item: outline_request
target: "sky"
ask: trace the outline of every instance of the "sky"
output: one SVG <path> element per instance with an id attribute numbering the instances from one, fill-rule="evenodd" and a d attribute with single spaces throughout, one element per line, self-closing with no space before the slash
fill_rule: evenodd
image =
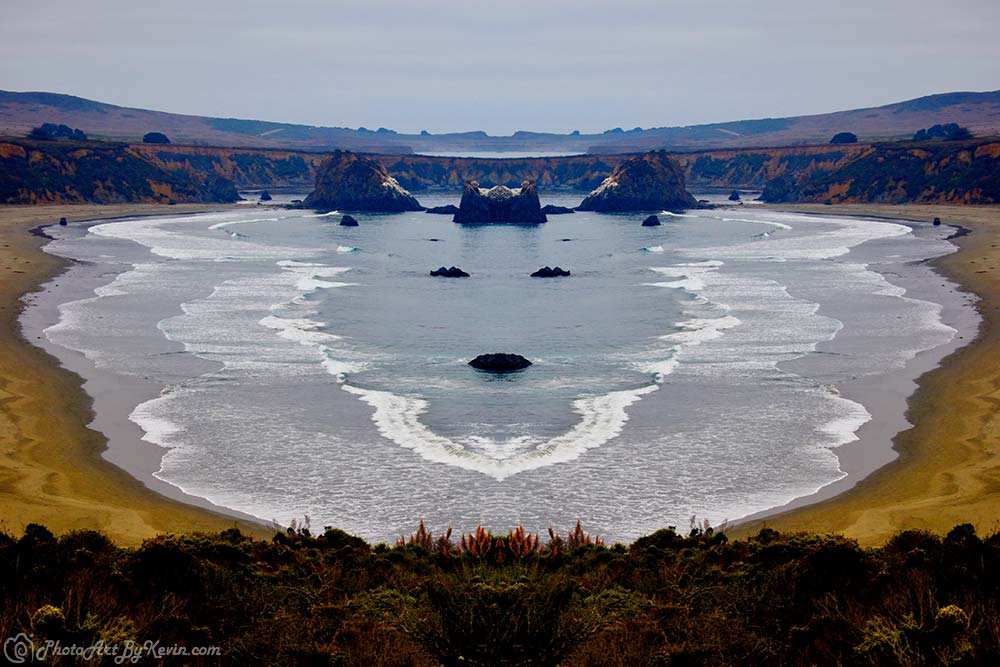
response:
<path id="1" fill-rule="evenodd" d="M 679 1 L 503 0 L 362 0 L 173 0 L 161 4 L 130 0 L 2 0 L 0 7 L 0 90 L 61 92 L 115 104 L 180 113 L 350 127 L 387 127 L 401 132 L 485 130 L 491 134 L 509 134 L 517 130 L 599 132 L 612 127 L 656 127 L 819 113 L 884 104 L 940 92 L 1000 90 L 1000 3 L 996 0 L 842 0 L 831 2 L 772 0 Z"/>

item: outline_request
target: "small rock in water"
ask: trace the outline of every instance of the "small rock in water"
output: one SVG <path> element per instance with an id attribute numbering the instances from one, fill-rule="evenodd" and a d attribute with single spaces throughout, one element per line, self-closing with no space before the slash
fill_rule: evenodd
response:
<path id="1" fill-rule="evenodd" d="M 470 277 L 470 274 L 455 266 L 447 267 L 447 268 L 443 266 L 438 269 L 430 271 L 430 276 L 435 277 L 459 278 Z"/>
<path id="2" fill-rule="evenodd" d="M 646 227 L 659 226 L 661 225 L 659 218 L 655 215 L 651 215 L 642 221 L 642 226 Z"/>
<path id="3" fill-rule="evenodd" d="M 433 207 L 426 209 L 425 213 L 432 214 L 451 214 L 453 215 L 459 212 L 459 208 L 451 203 L 447 205 Z"/>
<path id="4" fill-rule="evenodd" d="M 68 222 L 66 217 L 61 217 L 59 221 L 59 225 L 62 226 L 67 226 Z"/>
<path id="5" fill-rule="evenodd" d="M 571 275 L 570 271 L 561 269 L 559 266 L 552 268 L 546 266 L 530 274 L 530 277 L 537 278 L 560 277 L 566 277 Z"/>
<path id="6" fill-rule="evenodd" d="M 479 355 L 467 364 L 479 370 L 497 373 L 507 373 L 525 369 L 533 364 L 529 360 L 517 354 L 503 353 L 494 353 L 490 354 Z"/>
<path id="7" fill-rule="evenodd" d="M 940 217 L 935 217 L 933 220 L 933 225 L 936 226 L 940 226 L 942 223 Z"/>
<path id="8" fill-rule="evenodd" d="M 339 224 L 346 227 L 355 227 L 360 226 L 358 222 L 355 218 L 350 215 L 344 215 Z"/>
<path id="9" fill-rule="evenodd" d="M 263 202 L 266 201 L 271 201 L 272 197 L 267 190 L 265 190 L 260 193 L 259 200 Z"/>
<path id="10" fill-rule="evenodd" d="M 728 197 L 729 201 L 741 201 L 741 196 L 739 191 L 734 189 Z"/>

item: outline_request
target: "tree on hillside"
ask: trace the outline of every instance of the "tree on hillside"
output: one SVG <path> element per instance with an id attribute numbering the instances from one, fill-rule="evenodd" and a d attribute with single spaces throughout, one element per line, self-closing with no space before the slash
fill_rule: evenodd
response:
<path id="1" fill-rule="evenodd" d="M 831 144 L 852 144 L 858 142 L 858 138 L 856 134 L 849 132 L 840 132 L 832 137 L 830 141 Z"/>
<path id="2" fill-rule="evenodd" d="M 924 141 L 940 139 L 943 140 L 959 140 L 971 138 L 973 135 L 967 128 L 959 126 L 957 123 L 948 123 L 946 124 L 937 124 L 927 128 L 919 130 L 912 138 L 916 141 Z"/>
<path id="3" fill-rule="evenodd" d="M 48 140 L 69 139 L 79 141 L 87 141 L 87 135 L 81 130 L 67 126 L 63 124 L 45 123 L 32 129 L 28 134 L 29 138 L 44 140 Z"/>
<path id="4" fill-rule="evenodd" d="M 169 139 L 165 134 L 158 132 L 149 132 L 144 135 L 142 141 L 149 144 L 169 144 L 171 143 Z"/>

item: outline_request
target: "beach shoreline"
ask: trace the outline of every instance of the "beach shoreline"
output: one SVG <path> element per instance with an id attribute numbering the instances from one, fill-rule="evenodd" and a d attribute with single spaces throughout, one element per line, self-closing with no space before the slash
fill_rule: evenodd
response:
<path id="1" fill-rule="evenodd" d="M 222 529 L 237 524 L 249 532 L 270 533 L 264 526 L 168 492 L 162 495 L 103 458 L 104 436 L 88 427 L 94 416 L 92 398 L 83 390 L 81 378 L 41 349 L 21 338 L 19 321 L 21 298 L 63 272 L 67 263 L 40 250 L 47 240 L 28 233 L 65 215 L 74 221 L 141 215 L 161 215 L 219 210 L 219 206 L 166 207 L 153 205 L 79 206 L 0 207 L 0 229 L 5 272 L 22 271 L 0 291 L 0 334 L 8 342 L 0 356 L 0 436 L 11 444 L 4 448 L 0 492 L 7 508 L 0 529 L 16 534 L 29 522 L 43 523 L 58 533 L 79 528 L 101 529 L 123 544 L 133 544 L 156 533 Z M 953 240 L 959 251 L 932 261 L 935 269 L 981 299 L 978 307 L 983 316 L 979 337 L 932 366 L 917 380 L 917 392 L 906 399 L 906 415 L 915 426 L 893 438 L 899 458 L 861 479 L 851 480 L 847 490 L 831 485 L 813 495 L 743 520 L 729 529 L 730 534 L 748 534 L 765 525 L 778 529 L 844 533 L 866 544 L 878 543 L 901 528 L 923 528 L 942 533 L 957 523 L 971 522 L 983 533 L 997 529 L 996 508 L 1000 503 L 1000 474 L 995 488 L 984 490 L 986 480 L 973 492 L 964 492 L 963 484 L 947 485 L 946 480 L 974 476 L 970 457 L 980 462 L 987 459 L 1000 471 L 1000 457 L 979 451 L 957 424 L 950 424 L 957 445 L 943 455 L 927 438 L 941 438 L 940 422 L 947 421 L 949 409 L 939 401 L 943 373 L 951 383 L 958 380 L 949 370 L 956 359 L 966 374 L 981 370 L 962 361 L 964 352 L 985 344 L 1000 344 L 994 317 L 987 317 L 987 311 L 1000 306 L 1000 281 L 995 285 L 973 270 L 963 271 L 962 259 L 981 253 L 1000 259 L 986 237 L 1000 244 L 1000 230 L 990 235 L 988 226 L 1000 221 L 1000 207 L 896 206 L 774 206 L 783 211 L 929 222 L 935 216 L 973 232 Z M 972 399 L 981 423 L 990 423 L 989 378 L 959 377 L 983 390 Z M 44 447 L 43 424 L 58 425 L 66 446 L 57 451 Z M 28 367 L 46 386 L 31 386 L 24 380 Z M 987 364 L 994 372 L 993 379 L 1000 386 L 1000 364 Z M 937 492 L 929 498 L 920 494 L 924 486 Z M 15 363 L 22 356 L 27 368 Z"/>
<path id="2" fill-rule="evenodd" d="M 0 416 L 0 501 L 4 510 L 0 520 L 0 530 L 18 536 L 29 523 L 39 523 L 58 533 L 84 529 L 100 530 L 120 544 L 133 545 L 159 533 L 223 530 L 234 526 L 261 537 L 273 532 L 262 524 L 164 497 L 101 457 L 106 447 L 103 435 L 89 427 L 94 417 L 92 400 L 82 388 L 82 378 L 62 366 L 59 361 L 23 337 L 19 321 L 24 304 L 22 299 L 65 271 L 70 263 L 41 250 L 48 240 L 36 232 L 40 226 L 55 224 L 64 216 L 71 224 L 98 219 L 200 212 L 219 210 L 219 205 L 176 205 L 123 204 L 111 205 L 0 206 L 0 270 L 5 278 L 0 283 Z"/>
<path id="3" fill-rule="evenodd" d="M 832 496 L 829 489 L 741 520 L 728 533 L 743 537 L 767 526 L 778 530 L 844 534 L 866 545 L 878 545 L 900 530 L 911 529 L 945 533 L 957 524 L 970 523 L 983 535 L 1000 530 L 1000 414 L 995 407 L 1000 395 L 1000 364 L 991 359 L 1000 351 L 1000 319 L 1000 282 L 991 270 L 1000 266 L 1000 207 L 917 205 L 811 205 L 775 205 L 770 209 L 820 215 L 842 215 L 927 224 L 937 217 L 960 229 L 950 240 L 959 250 L 930 261 L 934 270 L 979 300 L 974 305 L 981 319 L 977 337 L 962 344 L 917 378 L 915 390 L 906 400 L 906 420 L 912 425 L 892 438 L 896 458 Z"/>

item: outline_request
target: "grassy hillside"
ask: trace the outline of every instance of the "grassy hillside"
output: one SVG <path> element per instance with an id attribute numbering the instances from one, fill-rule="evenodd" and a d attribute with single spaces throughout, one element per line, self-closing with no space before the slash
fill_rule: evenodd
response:
<path id="1" fill-rule="evenodd" d="M 234 529 L 211 535 L 162 535 L 133 550 L 116 547 L 99 533 L 82 531 L 58 537 L 33 524 L 20 536 L 0 535 L 0 636 L 30 635 L 38 646 L 48 641 L 87 646 L 95 644 L 139 646 L 148 641 L 165 646 L 216 647 L 220 655 L 204 659 L 166 658 L 162 664 L 541 666 L 730 665 L 986 665 L 1000 662 L 1000 535 L 981 539 L 969 525 L 956 527 L 944 538 L 918 531 L 901 532 L 880 548 L 862 550 L 853 541 L 834 535 L 780 534 L 766 528 L 750 539 L 732 541 L 709 528 L 692 530 L 686 538 L 667 528 L 628 545 L 605 546 L 579 529 L 542 540 L 519 530 L 503 535 L 434 536 L 421 529 L 394 547 L 374 546 L 332 528 L 315 537 L 303 529 L 278 532 L 271 541 L 252 540 Z"/>
<path id="2" fill-rule="evenodd" d="M 827 143 L 836 132 L 854 132 L 863 141 L 909 138 L 919 129 L 945 123 L 956 123 L 968 127 L 976 136 L 1000 135 L 1000 91 L 947 93 L 919 98 L 886 106 L 806 116 L 745 120 L 680 127 L 617 129 L 595 134 L 557 134 L 520 131 L 508 136 L 490 136 L 483 132 L 436 134 L 399 134 L 384 127 L 374 131 L 361 128 L 321 127 L 266 121 L 185 115 L 116 106 L 73 96 L 41 92 L 0 92 L 0 134 L 22 136 L 45 121 L 82 129 L 90 137 L 135 142 L 148 132 L 163 132 L 176 143 L 218 146 L 272 148 L 328 151 L 339 148 L 365 152 L 396 154 L 435 152 L 465 153 L 475 151 L 632 153 L 664 148 L 672 151 L 816 144 Z"/>

